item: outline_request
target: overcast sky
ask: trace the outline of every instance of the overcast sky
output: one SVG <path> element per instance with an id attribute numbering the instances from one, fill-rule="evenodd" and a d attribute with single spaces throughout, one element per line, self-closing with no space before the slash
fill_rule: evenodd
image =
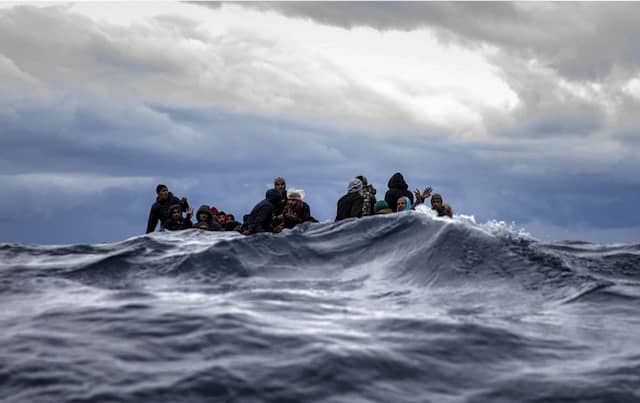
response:
<path id="1" fill-rule="evenodd" d="M 432 186 L 461 214 L 472 215 L 480 222 L 494 220 L 512 222 L 542 241 L 571 239 L 603 243 L 640 242 L 640 32 L 640 3 L 362 3 L 116 3 L 0 4 L 0 233 L 0 242 L 41 243 L 86 243 L 116 241 L 143 233 L 157 183 L 166 183 L 174 194 L 187 197 L 193 207 L 208 203 L 242 218 L 262 198 L 276 176 L 284 176 L 290 188 L 303 188 L 315 218 L 334 219 L 337 201 L 354 175 L 366 175 L 383 198 L 389 176 L 400 170 L 412 188 Z"/>

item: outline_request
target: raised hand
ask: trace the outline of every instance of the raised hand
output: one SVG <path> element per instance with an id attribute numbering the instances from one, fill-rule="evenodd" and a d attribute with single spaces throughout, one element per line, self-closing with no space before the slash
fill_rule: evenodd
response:
<path id="1" fill-rule="evenodd" d="M 423 201 L 430 197 L 432 190 L 432 188 L 430 187 L 426 187 L 423 192 L 421 196 L 421 197 Z"/>

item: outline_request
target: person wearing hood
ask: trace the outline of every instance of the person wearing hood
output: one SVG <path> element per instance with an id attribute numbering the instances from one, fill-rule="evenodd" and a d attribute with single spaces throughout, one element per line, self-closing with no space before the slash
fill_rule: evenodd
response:
<path id="1" fill-rule="evenodd" d="M 213 215 L 211 212 L 211 208 L 207 205 L 201 205 L 196 214 L 196 222 L 193 226 L 193 228 L 196 228 L 209 231 L 223 231 L 222 226 L 215 220 Z"/>
<path id="2" fill-rule="evenodd" d="M 393 211 L 397 211 L 397 202 L 399 198 L 404 196 L 408 198 L 412 205 L 414 201 L 414 195 L 408 190 L 408 186 L 402 174 L 397 172 L 389 179 L 388 184 L 388 189 L 385 195 L 385 200 L 389 206 Z"/>
<path id="3" fill-rule="evenodd" d="M 412 207 L 411 202 L 409 198 L 405 196 L 402 196 L 398 198 L 397 203 L 397 212 L 407 211 L 411 211 Z"/>
<path id="4" fill-rule="evenodd" d="M 169 212 L 169 217 L 165 225 L 165 229 L 169 231 L 175 231 L 187 229 L 192 228 L 191 217 L 193 213 L 193 209 L 189 208 L 187 211 L 186 218 L 182 217 L 182 208 L 180 204 L 175 204 L 170 207 Z"/>
<path id="5" fill-rule="evenodd" d="M 339 221 L 345 219 L 353 217 L 362 217 L 364 198 L 362 194 L 363 184 L 361 180 L 356 178 L 351 181 L 348 186 L 348 192 L 339 199 L 337 203 L 337 212 L 335 221 Z"/>
<path id="6" fill-rule="evenodd" d="M 366 177 L 362 175 L 355 177 L 363 182 L 363 187 L 362 194 L 363 198 L 362 217 L 367 216 L 375 215 L 374 208 L 376 201 L 375 195 L 377 190 L 370 184 L 368 182 Z"/>
<path id="7" fill-rule="evenodd" d="M 148 225 L 147 223 L 146 233 L 150 233 L 155 231 L 158 221 L 160 222 L 160 230 L 164 230 L 165 224 L 169 217 L 169 208 L 173 205 L 180 205 L 183 212 L 186 212 L 189 207 L 187 199 L 183 196 L 180 200 L 172 194 L 164 184 L 159 184 L 156 188 L 157 197 L 155 202 L 151 207 L 148 219 Z"/>
<path id="8" fill-rule="evenodd" d="M 282 208 L 281 206 L 283 198 L 281 192 L 275 189 L 269 189 L 265 195 L 265 199 L 256 204 L 250 213 L 247 222 L 247 233 L 252 234 L 262 232 L 273 232 L 274 230 L 273 224 L 274 212 L 275 211 Z"/>

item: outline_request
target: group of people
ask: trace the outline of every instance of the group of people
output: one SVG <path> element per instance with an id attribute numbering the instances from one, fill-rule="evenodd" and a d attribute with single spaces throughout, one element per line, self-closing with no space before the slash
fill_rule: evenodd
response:
<path id="1" fill-rule="evenodd" d="M 235 231 L 247 235 L 263 232 L 279 233 L 286 228 L 293 228 L 302 222 L 318 222 L 311 214 L 310 207 L 304 200 L 304 192 L 300 190 L 287 190 L 285 178 L 277 177 L 274 181 L 274 187 L 266 192 L 265 199 L 256 204 L 249 214 L 243 216 L 243 223 L 236 221 L 234 216 L 209 205 L 202 205 L 197 211 L 193 222 L 193 211 L 185 197 L 179 199 L 170 192 L 166 185 L 160 184 L 156 187 L 157 198 L 150 210 L 146 233 L 154 232 L 159 222 L 161 231 L 174 231 L 192 228 L 211 231 Z M 441 194 L 433 193 L 431 187 L 427 187 L 421 192 L 417 188 L 412 194 L 402 174 L 397 172 L 388 180 L 388 189 L 383 200 L 376 200 L 376 190 L 367 180 L 366 176 L 356 176 L 348 185 L 347 193 L 338 200 L 337 207 L 336 221 L 351 218 L 413 210 L 417 205 L 424 203 L 430 198 L 431 208 L 441 217 L 453 217 L 452 207 L 444 202 Z"/>

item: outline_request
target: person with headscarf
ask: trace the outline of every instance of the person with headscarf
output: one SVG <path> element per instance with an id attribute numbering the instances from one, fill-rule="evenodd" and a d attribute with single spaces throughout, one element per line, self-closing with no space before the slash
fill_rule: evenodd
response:
<path id="1" fill-rule="evenodd" d="M 397 208 L 397 212 L 407 211 L 411 211 L 412 207 L 412 206 L 411 202 L 409 198 L 405 196 L 400 196 L 402 197 L 399 197 L 396 204 Z"/>
<path id="2" fill-rule="evenodd" d="M 297 191 L 290 191 L 287 196 L 287 204 L 283 210 L 283 224 L 284 228 L 292 229 L 298 224 L 311 220 L 310 208 L 308 204 L 303 201 L 302 194 Z"/>
<path id="3" fill-rule="evenodd" d="M 362 209 L 364 198 L 362 194 L 363 184 L 360 179 L 353 179 L 348 186 L 348 192 L 340 198 L 337 204 L 337 208 L 336 221 L 337 221 L 353 217 L 362 217 Z"/>

